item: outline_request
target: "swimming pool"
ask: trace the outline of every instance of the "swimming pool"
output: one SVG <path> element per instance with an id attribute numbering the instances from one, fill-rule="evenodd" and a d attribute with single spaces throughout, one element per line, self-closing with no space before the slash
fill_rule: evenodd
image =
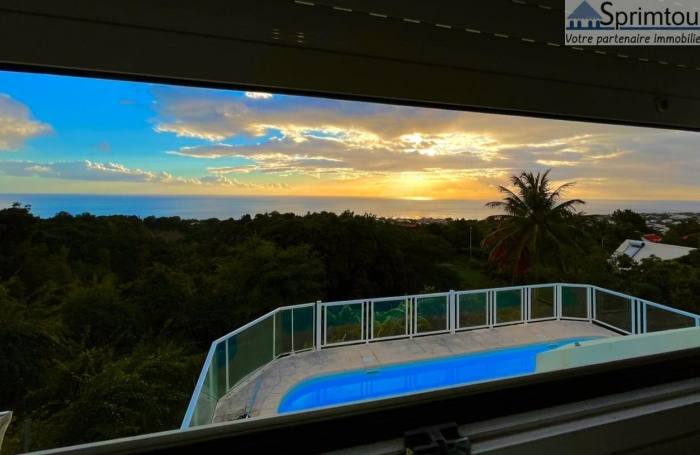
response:
<path id="1" fill-rule="evenodd" d="M 531 373 L 535 372 L 535 360 L 538 353 L 554 349 L 571 343 L 596 339 L 593 337 L 564 340 L 464 355 L 379 368 L 340 373 L 309 379 L 299 383 L 284 396 L 278 408 L 278 413 L 285 413 L 406 394 L 446 387 Z"/>

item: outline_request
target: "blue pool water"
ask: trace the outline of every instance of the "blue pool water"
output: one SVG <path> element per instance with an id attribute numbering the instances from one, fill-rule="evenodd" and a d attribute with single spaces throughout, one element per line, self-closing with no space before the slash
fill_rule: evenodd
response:
<path id="1" fill-rule="evenodd" d="M 278 409 L 278 413 L 292 412 L 412 393 L 445 387 L 532 373 L 535 371 L 535 360 L 538 353 L 554 349 L 567 344 L 594 339 L 589 337 L 558 341 L 446 358 L 391 366 L 375 370 L 364 370 L 328 375 L 306 380 L 298 384 L 284 396 Z"/>

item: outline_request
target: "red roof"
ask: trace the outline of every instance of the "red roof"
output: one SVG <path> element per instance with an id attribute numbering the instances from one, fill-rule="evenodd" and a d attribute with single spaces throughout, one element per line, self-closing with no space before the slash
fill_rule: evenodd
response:
<path id="1" fill-rule="evenodd" d="M 662 239 L 662 237 L 656 234 L 646 234 L 648 235 L 644 235 L 644 239 L 650 242 L 655 243 L 661 243 Z"/>

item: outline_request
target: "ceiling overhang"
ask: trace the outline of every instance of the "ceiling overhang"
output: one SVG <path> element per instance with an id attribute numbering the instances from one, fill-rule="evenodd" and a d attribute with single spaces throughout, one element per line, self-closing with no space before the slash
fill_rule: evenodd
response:
<path id="1" fill-rule="evenodd" d="M 117 2 L 97 2 L 89 0 L 3 0 L 0 4 L 0 67 L 7 69 L 316 95 L 342 98 L 545 117 L 695 130 L 700 130 L 700 52 L 697 47 L 600 47 L 584 49 L 564 46 L 564 2 L 552 0 L 521 1 L 407 0 L 326 0 L 322 2 L 286 0 L 198 0 L 121 0 Z"/>

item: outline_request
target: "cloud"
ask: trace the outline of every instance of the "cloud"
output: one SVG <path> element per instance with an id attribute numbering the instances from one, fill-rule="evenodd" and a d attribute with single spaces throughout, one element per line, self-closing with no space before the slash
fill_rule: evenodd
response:
<path id="1" fill-rule="evenodd" d="M 285 184 L 261 184 L 246 183 L 220 175 L 208 175 L 198 178 L 188 178 L 176 177 L 166 172 L 154 172 L 128 168 L 124 165 L 113 163 L 97 163 L 86 161 L 56 162 L 42 164 L 25 161 L 0 161 L 0 175 L 19 177 L 34 177 L 103 182 L 127 182 L 169 184 L 217 187 L 240 188 L 290 188 Z"/>
<path id="2" fill-rule="evenodd" d="M 25 171 L 32 172 L 32 173 L 36 172 L 39 173 L 46 172 L 50 172 L 53 170 L 49 167 L 47 166 L 33 165 L 35 166 L 30 166 L 26 168 L 25 167 Z"/>
<path id="3" fill-rule="evenodd" d="M 383 181 L 390 185 L 407 180 L 406 175 L 421 175 L 424 182 L 433 182 L 435 188 L 467 181 L 479 181 L 483 188 L 504 183 L 510 174 L 555 168 L 551 176 L 559 181 L 580 181 L 573 191 L 579 194 L 595 189 L 601 198 L 632 197 L 642 187 L 664 193 L 671 187 L 688 189 L 697 186 L 697 177 L 700 173 L 700 157 L 697 153 L 698 134 L 694 133 L 542 119 L 277 95 L 260 102 L 245 96 L 188 88 L 156 87 L 153 92 L 156 99 L 156 131 L 207 140 L 209 144 L 171 149 L 168 154 L 208 160 L 207 172 L 217 175 L 249 175 L 310 176 L 318 179 L 345 181 L 365 178 L 364 186 Z M 244 161 L 235 165 L 217 165 L 217 161 L 232 158 Z M 609 194 L 601 194 L 604 185 Z"/>
<path id="4" fill-rule="evenodd" d="M 229 179 L 221 175 L 215 175 L 213 176 L 205 176 L 198 179 L 201 183 L 206 185 L 223 186 L 241 187 L 250 188 L 255 187 L 255 185 L 248 183 L 242 183 L 234 179 Z"/>
<path id="5" fill-rule="evenodd" d="M 7 95 L 0 93 L 0 150 L 15 150 L 22 147 L 26 141 L 52 132 L 51 126 L 33 119 L 29 108 L 25 105 Z"/>
<path id="6" fill-rule="evenodd" d="M 536 160 L 537 164 L 541 164 L 545 166 L 553 167 L 564 166 L 574 166 L 578 163 L 574 161 L 549 160 Z"/>
<path id="7" fill-rule="evenodd" d="M 193 147 L 184 147 L 179 150 L 166 152 L 172 154 L 200 158 L 213 159 L 227 157 L 245 158 L 253 163 L 237 166 L 207 167 L 208 171 L 215 174 L 240 173 L 247 174 L 256 171 L 268 174 L 295 173 L 314 176 L 327 175 L 346 179 L 351 173 L 357 176 L 366 175 L 385 175 L 403 172 L 418 172 L 441 173 L 445 169 L 471 169 L 471 173 L 478 174 L 479 170 L 494 168 L 489 158 L 481 151 L 468 148 L 459 150 L 451 145 L 447 146 L 436 140 L 424 140 L 421 145 L 411 142 L 399 142 L 381 147 L 366 148 L 341 141 L 333 137 L 302 136 L 302 140 L 295 136 L 286 136 L 280 139 L 275 138 L 259 144 L 236 146 L 218 144 Z"/>
<path id="8" fill-rule="evenodd" d="M 245 95 L 246 97 L 256 99 L 268 99 L 272 98 L 273 95 L 269 93 L 259 92 L 246 92 Z"/>

